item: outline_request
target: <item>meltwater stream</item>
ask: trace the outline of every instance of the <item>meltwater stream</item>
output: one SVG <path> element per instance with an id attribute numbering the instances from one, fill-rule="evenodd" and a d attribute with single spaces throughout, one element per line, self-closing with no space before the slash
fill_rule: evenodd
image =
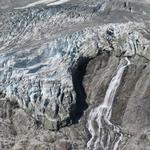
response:
<path id="1" fill-rule="evenodd" d="M 130 62 L 127 57 L 125 60 L 127 61 L 126 65 L 122 65 L 120 61 L 120 63 L 118 66 L 116 75 L 113 77 L 108 87 L 103 103 L 101 104 L 97 107 L 91 110 L 88 120 L 88 129 L 91 135 L 91 139 L 88 141 L 86 150 L 117 150 L 119 144 L 122 139 L 123 135 L 120 131 L 120 128 L 114 125 L 110 122 L 110 117 L 111 119 L 113 101 L 115 97 L 116 92 L 121 82 L 122 77 L 125 69 L 129 64 L 130 66 Z"/>

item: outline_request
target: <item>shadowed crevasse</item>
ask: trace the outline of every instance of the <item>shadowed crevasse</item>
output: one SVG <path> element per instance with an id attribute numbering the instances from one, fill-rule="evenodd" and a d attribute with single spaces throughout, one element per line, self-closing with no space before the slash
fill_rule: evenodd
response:
<path id="1" fill-rule="evenodd" d="M 86 102 L 86 95 L 85 90 L 82 83 L 83 82 L 83 78 L 86 72 L 86 68 L 88 63 L 90 60 L 89 58 L 81 57 L 80 57 L 77 64 L 72 71 L 72 77 L 74 89 L 76 93 L 76 112 L 70 114 L 72 122 L 74 123 L 78 123 L 79 120 L 82 116 L 84 111 L 88 108 L 88 104 Z"/>

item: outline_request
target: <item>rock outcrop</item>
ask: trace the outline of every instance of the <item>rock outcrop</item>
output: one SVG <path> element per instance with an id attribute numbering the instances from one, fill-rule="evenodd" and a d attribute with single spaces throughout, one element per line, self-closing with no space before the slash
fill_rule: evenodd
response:
<path id="1" fill-rule="evenodd" d="M 70 1 L 60 5 L 54 6 L 50 6 L 40 5 L 23 9 L 23 6 L 29 3 L 26 1 L 18 3 L 12 2 L 5 2 L 2 0 L 0 8 L 0 149 L 9 150 L 9 149 L 18 150 L 82 150 L 86 149 L 91 150 L 95 148 L 87 148 L 87 144 L 91 137 L 91 133 L 88 127 L 88 120 L 91 110 L 102 104 L 108 87 L 110 82 L 115 75 L 119 64 L 125 64 L 124 58 L 128 58 L 131 63 L 124 71 L 122 79 L 115 95 L 111 110 L 112 114 L 110 121 L 118 128 L 123 136 L 121 140 L 116 148 L 120 150 L 146 150 L 150 149 L 150 102 L 150 34 L 150 5 L 148 1 L 134 1 L 112 0 L 93 1 L 89 0 L 83 1 Z M 111 128 L 105 125 L 106 130 L 108 135 L 114 136 L 115 134 Z M 104 138 L 102 143 L 94 150 L 101 150 L 108 140 Z M 93 121 L 93 125 L 96 131 L 98 124 Z M 111 145 L 107 149 L 115 150 Z M 14 9 L 19 6 L 21 9 Z"/>

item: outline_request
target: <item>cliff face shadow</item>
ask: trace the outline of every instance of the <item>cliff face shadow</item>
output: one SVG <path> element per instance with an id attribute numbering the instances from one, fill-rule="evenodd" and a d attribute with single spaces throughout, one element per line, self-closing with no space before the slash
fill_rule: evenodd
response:
<path id="1" fill-rule="evenodd" d="M 72 69 L 72 77 L 74 89 L 76 93 L 76 111 L 70 114 L 71 118 L 73 124 L 78 122 L 82 116 L 84 111 L 88 108 L 88 104 L 86 102 L 86 93 L 82 83 L 83 82 L 83 78 L 86 72 L 86 68 L 88 63 L 90 59 L 85 57 L 80 57 L 78 61 L 76 66 Z"/>

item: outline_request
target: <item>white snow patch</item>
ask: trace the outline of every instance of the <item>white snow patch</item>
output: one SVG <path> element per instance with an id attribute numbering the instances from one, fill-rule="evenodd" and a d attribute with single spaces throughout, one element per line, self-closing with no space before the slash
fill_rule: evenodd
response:
<path id="1" fill-rule="evenodd" d="M 32 3 L 29 4 L 25 6 L 21 7 L 14 8 L 17 9 L 24 9 L 36 6 L 37 5 L 43 4 L 48 6 L 59 5 L 67 2 L 71 0 L 39 0 L 39 1 Z"/>

